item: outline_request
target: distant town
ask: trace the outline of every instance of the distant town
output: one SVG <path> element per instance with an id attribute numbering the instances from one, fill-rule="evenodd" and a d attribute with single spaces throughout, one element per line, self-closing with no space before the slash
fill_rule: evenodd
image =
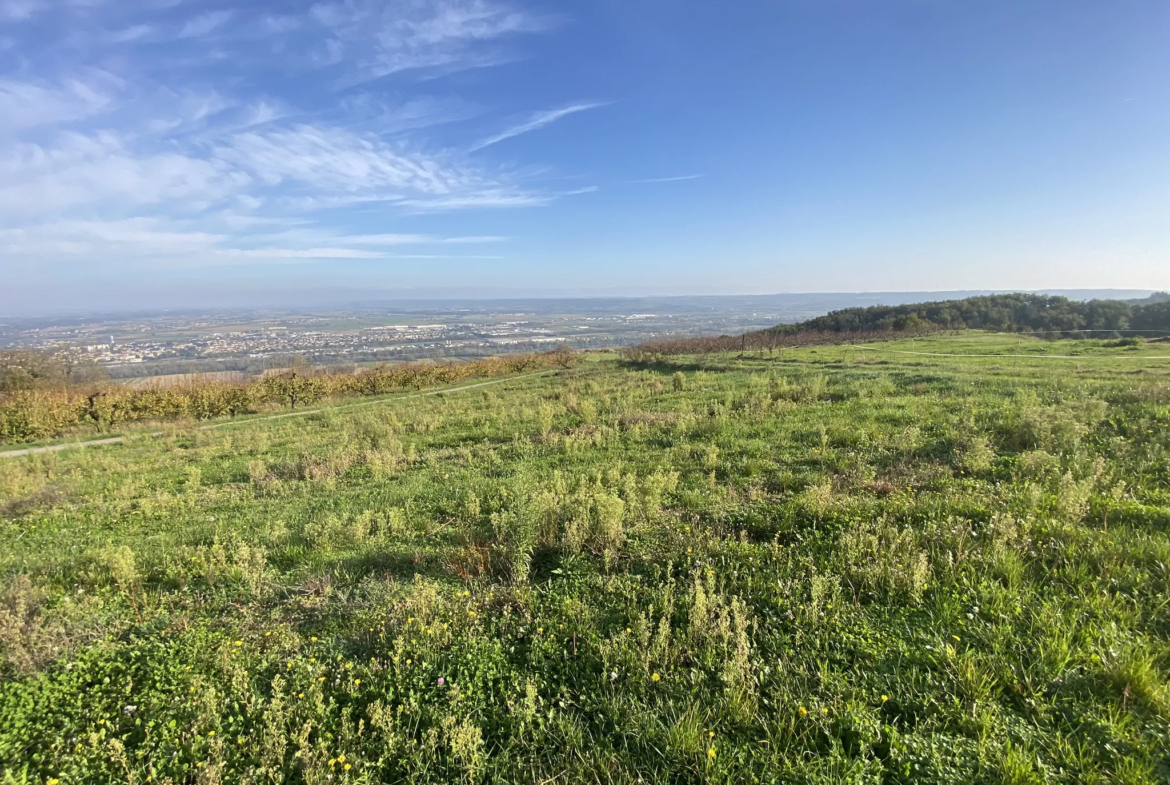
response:
<path id="1" fill-rule="evenodd" d="M 394 308 L 359 308 L 315 313 L 222 311 L 207 313 L 162 313 L 64 319 L 23 319 L 0 323 L 0 346 L 51 349 L 75 348 L 107 368 L 114 377 L 230 370 L 257 370 L 299 356 L 319 364 L 402 361 L 426 358 L 455 359 L 521 351 L 540 351 L 563 343 L 579 349 L 617 347 L 670 335 L 689 336 L 762 328 L 791 317 L 793 310 L 779 306 L 741 310 L 742 298 L 665 298 L 660 302 L 632 300 L 530 301 L 465 305 L 433 304 Z M 713 305 L 706 300 L 729 300 Z"/>

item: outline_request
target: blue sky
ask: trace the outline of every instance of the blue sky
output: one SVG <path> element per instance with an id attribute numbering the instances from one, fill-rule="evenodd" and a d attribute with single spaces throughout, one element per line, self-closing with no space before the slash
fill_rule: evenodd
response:
<path id="1" fill-rule="evenodd" d="M 0 0 L 0 276 L 0 310 L 26 310 L 30 302 L 170 304 L 297 292 L 498 292 L 568 295 L 1170 286 L 1170 4 L 1161 2 L 934 0 L 776 0 L 722 4 L 626 0 L 566 3 L 489 0 L 340 0 L 336 2 L 225 2 L 185 0 Z"/>

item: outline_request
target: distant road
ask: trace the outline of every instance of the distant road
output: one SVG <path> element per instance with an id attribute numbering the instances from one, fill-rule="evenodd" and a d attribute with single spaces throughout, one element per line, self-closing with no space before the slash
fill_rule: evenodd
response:
<path id="1" fill-rule="evenodd" d="M 228 426 L 263 421 L 304 416 L 323 411 L 327 408 L 333 410 L 355 408 L 443 394 L 476 388 L 550 374 L 556 370 L 547 370 L 518 376 L 485 381 L 458 387 L 443 388 L 373 401 L 364 401 L 332 407 L 324 407 L 244 419 L 227 421 L 200 426 L 196 430 L 205 431 Z M 5 451 L 0 451 L 0 458 L 10 458 L 61 451 L 66 449 L 120 443 L 125 440 L 125 435 L 106 438 Z M 152 437 L 162 436 L 164 432 L 158 431 L 145 434 Z"/>

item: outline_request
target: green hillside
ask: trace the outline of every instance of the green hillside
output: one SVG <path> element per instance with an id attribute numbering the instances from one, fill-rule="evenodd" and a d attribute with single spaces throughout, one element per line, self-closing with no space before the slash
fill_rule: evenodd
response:
<path id="1" fill-rule="evenodd" d="M 490 379 L 490 385 L 438 394 L 406 391 L 242 420 L 120 426 L 125 442 L 0 460 L 0 782 L 9 783 L 943 783 L 1157 783 L 1170 779 L 1170 344 L 1028 338 L 967 332 L 856 346 L 791 347 L 776 356 L 678 356 L 643 364 L 605 355 Z"/>

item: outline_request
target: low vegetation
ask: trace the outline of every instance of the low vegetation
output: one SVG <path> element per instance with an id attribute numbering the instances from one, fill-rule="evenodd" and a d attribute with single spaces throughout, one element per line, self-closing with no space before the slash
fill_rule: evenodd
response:
<path id="1" fill-rule="evenodd" d="M 573 357 L 564 351 L 486 359 L 463 363 L 413 363 L 356 369 L 342 373 L 325 371 L 298 364 L 252 381 L 193 376 L 181 383 L 164 386 L 127 386 L 105 383 L 68 383 L 68 376 L 43 374 L 32 376 L 25 369 L 42 366 L 54 368 L 55 358 L 29 351 L 21 354 L 27 358 L 22 365 L 11 365 L 0 379 L 33 378 L 37 382 L 0 394 L 0 442 L 27 442 L 73 433 L 106 432 L 124 423 L 148 420 L 211 419 L 246 414 L 282 406 L 290 408 L 351 396 L 378 396 L 394 391 L 450 384 L 463 379 L 494 376 L 567 366 Z M 56 384 L 41 380 L 56 379 Z"/>
<path id="2" fill-rule="evenodd" d="M 1170 368 L 1162 346 L 958 334 L 856 346 L 809 346 L 774 354 L 630 357 L 591 355 L 572 366 L 449 394 L 386 400 L 204 431 L 180 420 L 155 437 L 129 429 L 125 443 L 0 461 L 0 781 L 7 783 L 664 783 L 1155 783 L 1170 780 Z"/>

